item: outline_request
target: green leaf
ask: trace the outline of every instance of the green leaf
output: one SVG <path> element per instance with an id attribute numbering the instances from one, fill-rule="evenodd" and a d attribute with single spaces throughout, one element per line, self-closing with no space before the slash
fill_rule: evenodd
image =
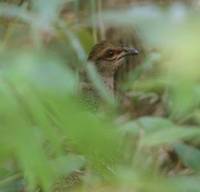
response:
<path id="1" fill-rule="evenodd" d="M 200 171 L 200 150 L 191 146 L 190 146 L 182 143 L 178 143 L 173 145 L 176 152 L 181 159 L 185 165 L 189 167 L 195 171 Z"/>
<path id="2" fill-rule="evenodd" d="M 158 131 L 147 134 L 143 136 L 141 143 L 144 145 L 153 146 L 165 144 L 172 144 L 176 142 L 184 139 L 188 139 L 194 137 L 199 137 L 200 135 L 200 130 L 197 128 L 193 128 L 187 127 L 189 128 L 183 128 L 175 126 L 173 127 L 171 127 L 158 130 Z"/>
<path id="3" fill-rule="evenodd" d="M 65 177 L 69 175 L 75 171 L 80 170 L 84 166 L 86 162 L 84 157 L 79 155 L 76 155 L 70 154 L 68 155 L 59 157 L 53 160 L 51 160 L 50 165 L 55 171 L 58 176 L 65 176 Z"/>

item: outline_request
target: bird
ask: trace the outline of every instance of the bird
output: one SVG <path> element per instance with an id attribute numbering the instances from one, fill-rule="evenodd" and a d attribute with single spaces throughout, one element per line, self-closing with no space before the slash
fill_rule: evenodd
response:
<path id="1" fill-rule="evenodd" d="M 118 82 L 116 78 L 116 74 L 120 68 L 129 63 L 126 62 L 129 57 L 133 57 L 142 54 L 142 50 L 139 51 L 136 47 L 118 46 L 113 43 L 113 42 L 105 40 L 107 41 L 102 41 L 93 46 L 89 54 L 88 59 L 95 67 L 107 90 L 110 94 L 116 98 L 118 102 L 117 109 L 118 112 L 129 119 L 143 116 L 148 115 L 163 116 L 165 113 L 165 109 L 163 108 L 162 99 L 158 96 L 156 94 L 152 94 L 144 97 L 138 97 L 128 92 L 118 90 Z M 98 104 L 96 100 L 98 94 L 94 93 L 94 89 L 90 87 L 90 94 L 89 101 L 94 107 L 96 103 Z M 101 106 L 103 106 L 103 110 L 105 108 L 101 102 Z M 137 100 L 137 102 L 134 101 Z M 135 63 L 130 63 L 133 64 Z"/>
<path id="2" fill-rule="evenodd" d="M 138 55 L 139 54 L 139 50 L 135 49 L 137 48 L 122 46 L 118 46 L 114 44 L 114 43 L 107 40 L 104 40 L 94 45 L 88 55 L 88 64 L 92 64 L 96 70 L 98 74 L 104 85 L 106 91 L 108 91 L 108 95 L 113 96 L 113 98 L 117 98 L 118 97 L 116 89 L 115 75 L 120 66 L 125 65 L 127 57 L 132 56 Z M 86 108 L 93 111 L 96 111 L 101 102 L 101 106 L 102 106 L 101 97 L 99 93 L 95 88 L 92 82 L 89 81 L 87 76 L 81 84 L 81 89 L 84 94 L 83 95 L 83 104 L 86 104 Z M 88 74 L 84 74 L 85 77 Z"/>
<path id="3" fill-rule="evenodd" d="M 105 86 L 109 92 L 113 95 L 115 95 L 116 88 L 115 83 L 115 75 L 117 71 L 120 67 L 121 66 L 126 63 L 125 61 L 127 57 L 132 56 L 138 55 L 139 54 L 139 50 L 133 47 L 119 46 L 114 45 L 114 43 L 105 40 L 100 42 L 93 46 L 90 52 L 87 60 L 93 63 Z"/>

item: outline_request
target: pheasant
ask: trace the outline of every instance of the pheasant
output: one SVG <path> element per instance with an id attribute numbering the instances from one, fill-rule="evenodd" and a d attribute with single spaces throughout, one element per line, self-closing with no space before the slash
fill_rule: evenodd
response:
<path id="1" fill-rule="evenodd" d="M 162 101 L 160 97 L 154 94 L 149 95 L 145 97 L 136 97 L 138 101 L 133 103 L 134 94 L 133 96 L 128 93 L 120 93 L 116 92 L 116 82 L 115 75 L 118 70 L 121 66 L 126 64 L 127 57 L 131 56 L 135 56 L 139 54 L 139 52 L 136 48 L 117 46 L 107 41 L 102 41 L 94 46 L 89 54 L 88 60 L 92 62 L 95 66 L 97 71 L 102 79 L 108 91 L 114 96 L 118 96 L 119 102 L 119 107 L 121 112 L 129 115 L 133 117 L 137 117 L 147 115 L 152 115 L 163 116 L 165 110 L 162 105 Z M 92 100 L 90 96 L 90 101 Z"/>
<path id="2" fill-rule="evenodd" d="M 89 61 L 94 65 L 108 92 L 110 92 L 110 95 L 116 96 L 116 88 L 115 75 L 119 67 L 126 63 L 126 57 L 131 56 L 133 56 L 139 54 L 139 52 L 137 49 L 133 48 L 124 47 L 120 46 L 116 46 L 110 42 L 106 41 L 102 41 L 98 43 L 91 49 L 91 50 L 88 57 L 88 61 Z M 99 95 L 92 85 L 86 79 L 86 83 L 84 82 L 81 87 L 84 93 L 84 99 L 86 106 L 90 108 L 91 109 L 96 111 L 96 107 L 98 106 L 100 100 L 98 99 Z"/>

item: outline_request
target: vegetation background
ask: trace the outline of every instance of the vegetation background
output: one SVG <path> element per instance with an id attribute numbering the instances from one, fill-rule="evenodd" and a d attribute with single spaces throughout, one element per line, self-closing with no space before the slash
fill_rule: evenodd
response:
<path id="1" fill-rule="evenodd" d="M 200 40 L 199 36 L 200 32 L 200 2 L 196 0 L 185 1 L 163 0 L 157 1 L 115 0 L 0 0 L 0 192 L 78 191 L 163 192 L 199 192 L 200 150 L 200 88 L 199 84 L 200 70 Z M 126 44 L 140 49 L 140 56 L 128 61 L 126 67 L 120 69 L 117 75 L 117 81 L 122 92 L 128 95 L 131 101 L 124 112 L 116 108 L 116 103 L 105 90 L 96 72 L 87 62 L 87 56 L 92 46 L 97 42 L 104 39 L 108 39 L 118 44 Z M 102 97 L 103 107 L 100 111 L 93 112 L 86 110 L 78 89 L 80 81 L 79 72 L 84 69 Z"/>

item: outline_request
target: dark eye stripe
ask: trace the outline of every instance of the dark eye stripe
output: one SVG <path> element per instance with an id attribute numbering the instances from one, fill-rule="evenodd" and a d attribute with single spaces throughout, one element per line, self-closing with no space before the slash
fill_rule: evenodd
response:
<path id="1" fill-rule="evenodd" d="M 123 51 L 120 49 L 108 49 L 106 50 L 100 55 L 99 56 L 96 60 L 112 61 L 118 60 L 118 55 Z"/>

